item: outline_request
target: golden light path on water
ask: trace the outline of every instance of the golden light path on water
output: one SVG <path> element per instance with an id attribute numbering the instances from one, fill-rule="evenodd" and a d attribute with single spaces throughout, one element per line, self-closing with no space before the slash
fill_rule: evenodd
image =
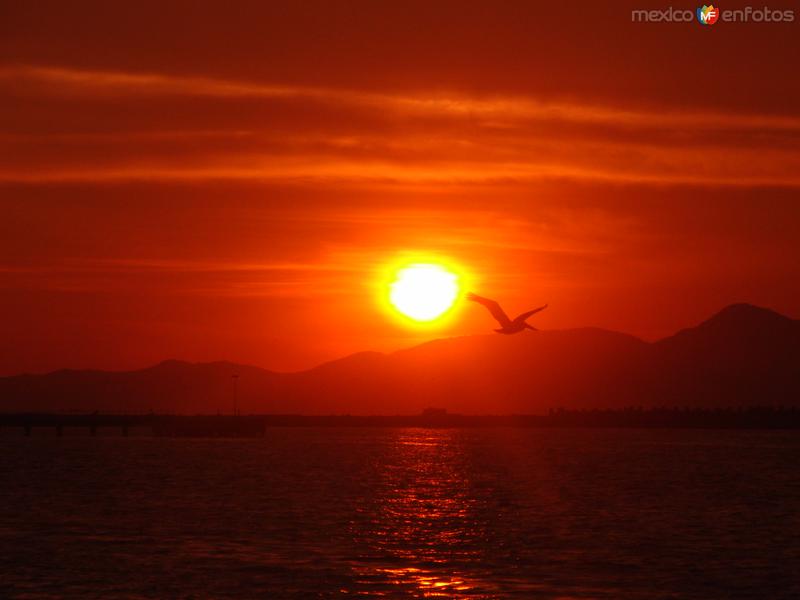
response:
<path id="1" fill-rule="evenodd" d="M 459 563 L 480 563 L 480 541 L 484 536 L 481 519 L 476 518 L 476 499 L 468 494 L 470 487 L 463 464 L 465 457 L 455 430 L 428 430 L 404 429 L 398 431 L 393 443 L 391 464 L 386 466 L 380 493 L 366 510 L 372 512 L 362 541 L 370 547 L 364 549 L 366 556 L 384 558 L 353 565 L 358 583 L 371 590 L 368 595 L 392 596 L 402 591 L 423 597 L 466 598 L 493 598 L 488 582 L 472 580 L 453 566 Z M 385 587 L 385 591 L 376 591 L 376 587 Z"/>

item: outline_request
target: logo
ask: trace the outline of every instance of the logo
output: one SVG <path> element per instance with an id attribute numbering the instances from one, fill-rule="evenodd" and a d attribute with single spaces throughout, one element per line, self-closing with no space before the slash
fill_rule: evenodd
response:
<path id="1" fill-rule="evenodd" d="M 719 19 L 719 10 L 712 5 L 704 5 L 696 10 L 697 18 L 701 25 L 713 25 Z"/>
<path id="2" fill-rule="evenodd" d="M 676 9 L 672 6 L 660 9 L 632 9 L 631 14 L 631 22 L 658 23 L 688 23 L 694 21 L 695 17 L 702 26 L 713 25 L 716 21 L 734 23 L 792 23 L 796 21 L 795 9 L 777 10 L 765 6 L 759 9 L 749 5 L 739 9 L 722 9 L 713 5 L 704 5 L 694 12 L 687 9 Z"/>

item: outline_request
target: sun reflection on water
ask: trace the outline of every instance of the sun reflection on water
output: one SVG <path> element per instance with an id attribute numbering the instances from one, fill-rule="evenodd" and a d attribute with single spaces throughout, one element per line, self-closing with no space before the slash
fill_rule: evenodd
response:
<path id="1" fill-rule="evenodd" d="M 481 542 L 485 535 L 481 519 L 476 517 L 477 501 L 470 493 L 470 483 L 465 462 L 469 460 L 458 438 L 459 432 L 455 430 L 438 430 L 400 429 L 392 443 L 379 488 L 369 505 L 363 508 L 362 520 L 353 533 L 364 546 L 362 560 L 352 566 L 358 583 L 385 596 L 402 592 L 422 597 L 471 598 L 493 598 L 489 584 L 474 577 L 476 563 L 480 562 Z M 470 565 L 471 577 L 459 565 Z"/>

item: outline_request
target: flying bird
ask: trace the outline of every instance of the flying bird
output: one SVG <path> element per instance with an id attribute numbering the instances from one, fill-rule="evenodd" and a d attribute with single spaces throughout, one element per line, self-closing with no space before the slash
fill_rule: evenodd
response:
<path id="1" fill-rule="evenodd" d="M 473 293 L 469 293 L 466 299 L 479 303 L 486 307 L 494 318 L 499 322 L 502 328 L 493 331 L 503 334 L 512 334 L 517 333 L 526 329 L 537 330 L 525 322 L 527 318 L 547 308 L 548 304 L 523 313 L 511 320 L 496 301 L 479 296 Z"/>

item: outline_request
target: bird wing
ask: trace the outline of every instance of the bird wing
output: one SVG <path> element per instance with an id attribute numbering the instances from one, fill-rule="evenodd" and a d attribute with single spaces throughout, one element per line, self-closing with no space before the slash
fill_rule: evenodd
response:
<path id="1" fill-rule="evenodd" d="M 496 320 L 499 322 L 502 327 L 506 327 L 511 324 L 511 320 L 509 318 L 500 306 L 499 303 L 493 300 L 478 296 L 473 293 L 469 293 L 466 299 L 476 302 L 485 306 Z"/>
<path id="2" fill-rule="evenodd" d="M 514 323 L 519 323 L 523 322 L 532 315 L 541 311 L 548 307 L 546 303 L 545 305 L 521 314 L 514 319 Z"/>

